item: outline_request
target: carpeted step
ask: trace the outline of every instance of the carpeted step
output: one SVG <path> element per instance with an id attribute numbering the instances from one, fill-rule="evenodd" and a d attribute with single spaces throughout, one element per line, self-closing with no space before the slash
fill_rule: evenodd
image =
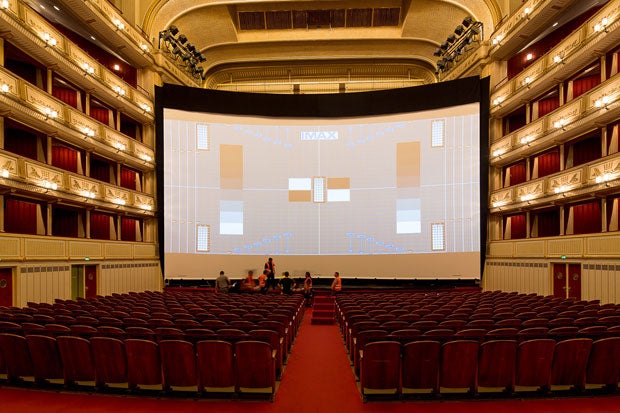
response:
<path id="1" fill-rule="evenodd" d="M 331 310 L 320 310 L 314 309 L 312 314 L 312 318 L 325 318 L 329 317 L 334 318 L 334 313 L 333 309 Z"/>
<path id="2" fill-rule="evenodd" d="M 315 317 L 313 316 L 311 320 L 311 324 L 318 325 L 330 325 L 334 324 L 335 321 L 333 317 Z"/>

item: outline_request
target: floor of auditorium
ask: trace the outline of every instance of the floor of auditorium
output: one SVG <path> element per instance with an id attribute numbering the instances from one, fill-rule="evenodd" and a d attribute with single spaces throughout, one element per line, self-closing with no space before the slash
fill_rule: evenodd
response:
<path id="1" fill-rule="evenodd" d="M 620 412 L 620 396 L 561 396 L 550 398 L 535 398 L 485 399 L 467 400 L 459 399 L 388 401 L 370 401 L 363 404 L 337 325 L 311 325 L 309 310 L 304 317 L 303 323 L 294 345 L 274 402 L 250 400 L 219 400 L 185 397 L 151 397 L 120 395 L 106 395 L 83 392 L 72 392 L 48 390 L 40 390 L 0 385 L 0 403 L 2 411 L 37 412 L 108 412 L 112 411 L 153 413 L 177 411 L 190 412 L 196 411 L 231 412 L 292 412 L 299 413 L 322 412 L 382 412 L 403 413 L 413 411 L 436 412 L 472 412 L 481 413 L 501 411 L 505 413 L 520 412 L 556 412 L 560 413 L 583 412 Z"/>

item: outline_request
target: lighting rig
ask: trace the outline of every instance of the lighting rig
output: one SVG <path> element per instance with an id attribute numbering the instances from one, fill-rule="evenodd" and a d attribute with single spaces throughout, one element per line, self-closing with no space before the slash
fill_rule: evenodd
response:
<path id="1" fill-rule="evenodd" d="M 203 80 L 207 77 L 203 67 L 198 65 L 207 60 L 197 48 L 191 43 L 189 43 L 187 37 L 183 34 L 177 35 L 180 31 L 176 26 L 172 25 L 159 33 L 159 42 L 158 46 L 161 51 L 163 46 L 164 51 L 171 54 L 178 66 L 186 71 L 194 78 Z"/>
<path id="2" fill-rule="evenodd" d="M 450 34 L 447 38 L 434 53 L 434 55 L 442 58 L 437 61 L 437 74 L 450 70 L 455 62 L 459 60 L 460 56 L 471 50 L 468 46 L 475 42 L 480 42 L 483 38 L 483 22 L 473 21 L 473 18 L 468 16 L 455 28 L 454 33 Z"/>

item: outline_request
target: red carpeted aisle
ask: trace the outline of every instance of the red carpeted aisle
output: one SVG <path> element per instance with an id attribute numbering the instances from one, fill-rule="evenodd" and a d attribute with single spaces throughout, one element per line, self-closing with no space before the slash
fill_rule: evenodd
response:
<path id="1" fill-rule="evenodd" d="M 445 413 L 465 412 L 486 413 L 516 413 L 531 412 L 564 413 L 579 412 L 583 413 L 620 412 L 620 397 L 587 397 L 525 400 L 515 399 L 505 400 L 373 402 L 362 403 L 337 325 L 312 325 L 310 321 L 311 311 L 307 311 L 301 329 L 294 346 L 274 403 L 262 401 L 220 401 L 200 399 L 153 398 L 32 390 L 0 386 L 0 407 L 2 412 L 60 412 L 64 413 L 93 412 L 138 412 L 151 413 L 181 411 L 185 412 L 208 411 L 221 413 L 244 412 L 304 413 L 327 412 L 347 413 L 364 412 L 380 412 L 407 413 L 414 411 Z"/>

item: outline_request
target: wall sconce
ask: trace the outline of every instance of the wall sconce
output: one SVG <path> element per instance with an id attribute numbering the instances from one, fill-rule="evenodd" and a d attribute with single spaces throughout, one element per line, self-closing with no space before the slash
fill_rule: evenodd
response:
<path id="1" fill-rule="evenodd" d="M 112 200 L 113 203 L 119 206 L 124 206 L 126 203 L 126 201 L 120 198 L 116 198 Z"/>
<path id="2" fill-rule="evenodd" d="M 87 63 L 83 63 L 82 67 L 85 73 L 84 74 L 84 75 L 91 74 L 91 75 L 94 74 L 95 70 L 94 67 L 91 66 Z"/>
<path id="3" fill-rule="evenodd" d="M 144 103 L 141 103 L 140 106 L 142 110 L 146 113 L 150 113 L 152 109 L 151 108 L 150 106 Z"/>
<path id="4" fill-rule="evenodd" d="M 530 15 L 532 11 L 530 7 L 526 7 L 524 10 L 523 15 L 523 17 L 529 20 L 530 16 Z"/>
<path id="5" fill-rule="evenodd" d="M 526 137 L 521 138 L 520 143 L 524 145 L 527 144 L 531 143 L 534 139 L 534 136 L 530 135 L 524 136 Z"/>
<path id="6" fill-rule="evenodd" d="M 144 160 L 146 162 L 150 162 L 152 161 L 152 157 L 151 156 L 147 154 L 144 154 L 139 157 Z"/>
<path id="7" fill-rule="evenodd" d="M 504 101 L 504 97 L 498 97 L 494 99 L 492 103 L 496 106 L 501 106 L 502 102 Z"/>
<path id="8" fill-rule="evenodd" d="M 140 208 L 146 211 L 150 211 L 152 210 L 152 206 L 150 205 L 144 204 L 140 206 Z"/>
<path id="9" fill-rule="evenodd" d="M 610 102 L 610 97 L 605 95 L 600 98 L 596 100 L 594 105 L 596 108 L 600 108 L 604 107 L 605 109 L 609 109 L 608 106 Z"/>
<path id="10" fill-rule="evenodd" d="M 566 192 L 570 188 L 565 185 L 561 185 L 559 186 L 554 188 L 554 193 L 556 193 L 557 194 Z"/>
<path id="11" fill-rule="evenodd" d="M 114 91 L 116 92 L 117 96 L 123 96 L 127 93 L 126 92 L 121 86 L 115 85 L 113 88 Z"/>
<path id="12" fill-rule="evenodd" d="M 553 59 L 554 63 L 558 64 L 560 63 L 564 63 L 564 54 L 563 52 L 555 56 L 554 57 Z"/>
<path id="13" fill-rule="evenodd" d="M 528 202 L 535 198 L 533 194 L 531 194 L 521 195 L 520 200 L 523 202 Z"/>
<path id="14" fill-rule="evenodd" d="M 0 90 L 2 93 L 6 93 L 10 91 L 10 88 L 8 84 L 4 84 L 0 85 Z"/>
<path id="15" fill-rule="evenodd" d="M 597 176 L 595 180 L 596 183 L 609 183 L 607 182 L 617 178 L 617 175 L 614 175 L 610 173 L 604 173 L 604 174 Z"/>
<path id="16" fill-rule="evenodd" d="M 46 44 L 45 47 L 50 46 L 56 46 L 57 42 L 57 40 L 48 33 L 43 33 L 43 40 L 44 40 Z"/>
<path id="17" fill-rule="evenodd" d="M 116 26 L 117 30 L 124 30 L 125 28 L 125 26 L 123 22 L 119 19 L 114 19 L 113 22 L 114 25 Z"/>
<path id="18" fill-rule="evenodd" d="M 82 195 L 86 197 L 86 200 L 90 199 L 94 199 L 96 195 L 95 193 L 87 190 L 83 190 L 85 191 L 82 191 Z"/>
<path id="19" fill-rule="evenodd" d="M 9 4 L 8 0 L 2 0 L 0 3 L 0 7 L 3 9 L 7 9 L 9 8 Z"/>
<path id="20" fill-rule="evenodd" d="M 122 143 L 118 142 L 116 142 L 112 145 L 117 149 L 117 153 L 119 151 L 125 151 L 126 147 L 127 146 Z"/>
<path id="21" fill-rule="evenodd" d="M 7 178 L 11 175 L 10 174 L 8 170 L 3 168 L 1 171 L 1 174 L 2 178 Z"/>
<path id="22" fill-rule="evenodd" d="M 494 158 L 495 157 L 500 157 L 507 151 L 504 149 L 496 149 L 498 150 L 494 150 L 492 154 Z"/>
<path id="23" fill-rule="evenodd" d="M 58 112 L 48 107 L 47 106 L 44 110 L 44 113 L 46 117 L 46 120 L 50 118 L 53 119 L 57 118 L 58 114 Z"/>
<path id="24" fill-rule="evenodd" d="M 140 47 L 143 51 L 143 53 L 149 53 L 150 49 L 148 45 L 146 44 L 141 44 Z"/>
<path id="25" fill-rule="evenodd" d="M 559 120 L 554 122 L 554 128 L 559 129 L 565 130 L 565 126 L 567 122 L 566 121 L 564 118 L 562 118 Z"/>
<path id="26" fill-rule="evenodd" d="M 595 32 L 599 32 L 604 31 L 606 34 L 608 31 L 609 20 L 605 17 L 606 18 L 602 18 L 600 22 L 596 24 L 595 23 L 594 30 Z"/>
<path id="27" fill-rule="evenodd" d="M 523 85 L 529 88 L 531 83 L 532 83 L 533 79 L 529 76 L 527 76 L 523 81 Z"/>
<path id="28" fill-rule="evenodd" d="M 83 129 L 84 137 L 85 139 L 89 137 L 91 137 L 91 138 L 95 136 L 95 131 L 92 129 L 88 127 L 84 127 Z"/>
<path id="29" fill-rule="evenodd" d="M 502 41 L 504 36 L 500 34 L 501 35 L 496 36 L 492 41 L 492 44 L 495 45 L 499 45 L 501 41 Z"/>
<path id="30" fill-rule="evenodd" d="M 58 186 L 56 183 L 45 180 L 42 184 L 44 188 L 48 189 L 47 190 L 51 189 L 52 190 L 57 190 Z"/>

